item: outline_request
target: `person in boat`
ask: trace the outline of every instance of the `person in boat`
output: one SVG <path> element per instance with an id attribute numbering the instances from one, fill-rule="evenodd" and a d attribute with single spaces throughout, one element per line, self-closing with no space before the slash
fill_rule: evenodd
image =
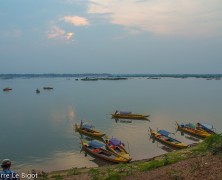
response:
<path id="1" fill-rule="evenodd" d="M 1 166 L 3 170 L 4 171 L 0 172 L 0 180 L 20 180 L 19 176 L 20 175 L 15 172 L 11 170 L 10 169 L 11 165 L 11 161 L 8 159 L 4 159 L 2 162 Z"/>

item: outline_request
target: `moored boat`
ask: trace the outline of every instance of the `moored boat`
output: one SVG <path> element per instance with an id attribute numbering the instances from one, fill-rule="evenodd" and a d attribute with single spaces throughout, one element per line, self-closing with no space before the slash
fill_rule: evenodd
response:
<path id="1" fill-rule="evenodd" d="M 195 125 L 191 123 L 185 124 L 179 124 L 176 122 L 178 130 L 182 131 L 182 132 L 190 134 L 196 136 L 204 138 L 209 137 L 211 134 L 205 131 L 198 129 L 197 129 Z"/>
<path id="2" fill-rule="evenodd" d="M 44 90 L 52 90 L 54 88 L 52 87 L 43 87 Z"/>
<path id="3" fill-rule="evenodd" d="M 6 88 L 4 88 L 3 91 L 11 91 L 13 89 L 8 87 Z"/>
<path id="4" fill-rule="evenodd" d="M 197 129 L 199 129 L 205 131 L 210 134 L 216 134 L 216 132 L 214 130 L 213 125 L 208 124 L 204 123 L 197 123 Z"/>
<path id="5" fill-rule="evenodd" d="M 90 154 L 96 157 L 98 157 L 105 160 L 116 163 L 127 163 L 128 161 L 128 160 L 122 157 L 111 151 L 105 149 L 105 146 L 107 146 L 103 143 L 95 140 L 91 141 L 88 142 L 88 141 L 81 139 L 81 141 L 82 147 L 85 152 Z"/>
<path id="6" fill-rule="evenodd" d="M 129 154 L 126 150 L 125 148 L 125 144 L 121 141 L 116 138 L 107 139 L 109 138 L 105 139 L 105 141 L 107 149 L 108 149 L 113 152 L 126 159 L 127 161 L 128 159 L 128 162 L 132 160 L 132 159 Z"/>
<path id="7" fill-rule="evenodd" d="M 157 141 L 158 139 L 158 141 L 171 146 L 174 147 L 183 149 L 181 148 L 187 148 L 188 146 L 188 145 L 177 140 L 171 137 L 168 136 L 171 134 L 171 133 L 165 130 L 161 130 L 155 131 L 150 128 L 151 137 L 155 138 Z"/>
<path id="8" fill-rule="evenodd" d="M 104 133 L 103 133 L 97 130 L 93 129 L 93 126 L 92 125 L 84 124 L 83 125 L 82 121 L 80 125 L 75 124 L 75 128 L 77 132 L 78 131 L 80 133 L 91 136 L 98 137 L 102 137 L 106 134 Z"/>
<path id="9" fill-rule="evenodd" d="M 150 116 L 148 115 L 138 114 L 134 114 L 131 112 L 116 111 L 114 114 L 110 114 L 112 115 L 112 118 L 121 119 L 135 119 L 148 120 L 146 119 Z"/>
<path id="10" fill-rule="evenodd" d="M 40 92 L 40 90 L 38 89 L 36 89 L 36 93 L 39 94 Z"/>

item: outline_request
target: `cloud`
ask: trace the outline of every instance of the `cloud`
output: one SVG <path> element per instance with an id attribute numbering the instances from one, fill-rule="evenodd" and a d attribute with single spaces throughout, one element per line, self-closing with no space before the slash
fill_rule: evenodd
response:
<path id="1" fill-rule="evenodd" d="M 104 1 L 98 0 L 91 0 L 88 6 L 88 13 L 95 14 L 100 14 L 106 18 L 107 18 L 110 23 L 119 25 L 123 26 L 127 29 L 132 32 L 142 32 L 147 31 L 159 35 L 172 36 L 176 35 L 181 36 L 202 37 L 222 35 L 222 15 L 221 0 L 177 0 L 179 1 L 171 0 L 149 0 L 145 1 L 127 0 L 108 0 Z"/>
<path id="2" fill-rule="evenodd" d="M 56 26 L 54 26 L 54 28 L 53 26 L 51 30 L 48 34 L 48 38 L 50 39 L 53 39 L 61 37 L 65 35 L 65 31 L 62 29 Z"/>
<path id="3" fill-rule="evenodd" d="M 86 18 L 78 16 L 65 16 L 60 19 L 66 22 L 69 23 L 70 23 L 76 26 L 85 26 L 89 25 L 89 22 Z"/>
<path id="4" fill-rule="evenodd" d="M 72 32 L 67 32 L 63 29 L 57 26 L 53 26 L 49 32 L 48 33 L 48 38 L 51 39 L 59 39 L 68 40 L 72 40 L 74 36 L 74 33 Z"/>
<path id="5" fill-rule="evenodd" d="M 73 38 L 74 34 L 73 32 L 67 32 L 65 37 L 66 37 L 67 40 L 71 40 Z"/>

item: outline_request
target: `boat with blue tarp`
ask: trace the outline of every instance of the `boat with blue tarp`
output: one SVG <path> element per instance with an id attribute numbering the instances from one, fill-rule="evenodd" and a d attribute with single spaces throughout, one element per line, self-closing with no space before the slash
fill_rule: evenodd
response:
<path id="1" fill-rule="evenodd" d="M 105 141 L 107 149 L 108 149 L 113 152 L 126 159 L 129 161 L 133 160 L 132 159 L 129 154 L 126 150 L 125 148 L 125 144 L 120 140 L 116 138 L 110 138 L 112 139 L 106 138 Z"/>
<path id="2" fill-rule="evenodd" d="M 205 131 L 211 134 L 216 134 L 215 130 L 214 129 L 213 125 L 204 123 L 197 123 L 197 129 L 200 129 Z"/>
<path id="3" fill-rule="evenodd" d="M 127 159 L 120 156 L 113 152 L 106 149 L 106 144 L 103 143 L 96 140 L 89 141 L 89 142 L 83 139 L 79 139 L 81 140 L 82 147 L 85 152 L 90 154 L 96 157 L 98 157 L 105 160 L 116 163 L 125 163 L 130 162 Z"/>
<path id="4" fill-rule="evenodd" d="M 197 129 L 196 125 L 192 123 L 184 124 L 178 124 L 176 121 L 177 128 L 178 130 L 188 134 L 203 138 L 209 137 L 211 134 L 201 129 Z"/>
<path id="5" fill-rule="evenodd" d="M 187 144 L 180 142 L 180 141 L 173 138 L 169 136 L 171 133 L 172 135 L 172 133 L 165 130 L 161 130 L 155 131 L 150 128 L 151 137 L 152 137 L 160 142 L 161 142 L 168 145 L 178 148 L 187 148 L 188 146 Z"/>

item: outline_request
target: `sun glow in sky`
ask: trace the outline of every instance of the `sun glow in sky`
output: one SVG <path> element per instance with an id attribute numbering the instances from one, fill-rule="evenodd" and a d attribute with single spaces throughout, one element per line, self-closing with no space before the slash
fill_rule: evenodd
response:
<path id="1" fill-rule="evenodd" d="M 40 0 L 36 1 L 24 0 L 16 1 L 10 0 L 0 2 L 0 64 L 0 73 L 85 73 L 89 72 L 96 73 L 221 73 L 222 61 L 222 0 L 177 0 L 104 0 Z"/>

